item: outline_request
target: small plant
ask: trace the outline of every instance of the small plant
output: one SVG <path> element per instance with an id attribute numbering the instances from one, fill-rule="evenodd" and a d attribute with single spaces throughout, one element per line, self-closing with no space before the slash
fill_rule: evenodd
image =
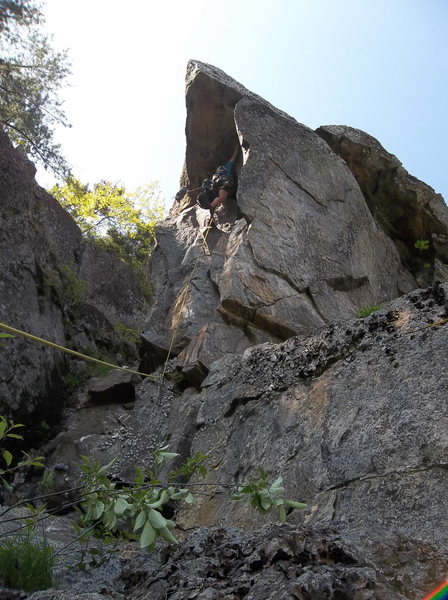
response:
<path id="1" fill-rule="evenodd" d="M 279 476 L 272 484 L 268 484 L 266 471 L 259 467 L 260 476 L 258 480 L 254 480 L 244 483 L 238 487 L 237 493 L 232 496 L 231 499 L 237 501 L 244 499 L 246 497 L 252 508 L 253 508 L 262 514 L 266 514 L 278 508 L 278 519 L 281 523 L 286 521 L 286 505 L 292 508 L 303 509 L 307 508 L 307 504 L 284 498 L 283 495 L 285 490 L 282 486 L 283 477 Z"/>
<path id="2" fill-rule="evenodd" d="M 0 475 L 6 475 L 20 468 L 29 466 L 44 467 L 42 462 L 43 456 L 33 457 L 22 451 L 23 458 L 15 464 L 13 462 L 13 456 L 11 452 L 0 447 L 0 452 L 3 459 L 4 468 L 0 468 Z M 22 440 L 24 438 L 14 430 L 25 426 L 22 424 L 16 424 L 11 421 L 9 422 L 4 416 L 0 416 L 0 444 L 5 438 Z M 8 490 L 11 488 L 8 482 L 1 476 L 0 479 Z"/>
<path id="3" fill-rule="evenodd" d="M 359 314 L 358 315 L 359 318 L 363 318 L 367 317 L 374 312 L 381 309 L 381 305 L 369 305 L 371 306 L 367 306 L 360 310 Z"/>
<path id="4" fill-rule="evenodd" d="M 414 243 L 414 247 L 419 250 L 421 251 L 425 251 L 429 249 L 429 240 L 418 240 Z"/>
<path id="5" fill-rule="evenodd" d="M 28 592 L 47 589 L 53 585 L 54 550 L 43 540 L 38 540 L 33 527 L 28 527 L 24 534 L 12 536 L 3 540 L 0 545 L 0 579 L 5 586 L 22 589 Z"/>

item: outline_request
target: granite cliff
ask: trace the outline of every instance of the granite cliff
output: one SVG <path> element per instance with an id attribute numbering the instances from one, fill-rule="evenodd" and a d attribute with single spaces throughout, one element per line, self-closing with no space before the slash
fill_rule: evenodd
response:
<path id="1" fill-rule="evenodd" d="M 447 420 L 448 370 L 448 209 L 440 195 L 407 173 L 398 160 L 368 134 L 345 126 L 324 126 L 313 132 L 213 67 L 192 60 L 187 71 L 186 159 L 180 183 L 187 189 L 158 228 L 152 266 L 154 300 L 142 329 L 140 369 L 165 378 L 162 384 L 150 378 L 134 383 L 132 402 L 117 397 L 114 373 L 76 393 L 81 409 L 69 408 L 58 434 L 45 448 L 48 465 L 56 471 L 58 487 L 74 485 L 77 458 L 85 453 L 105 462 L 120 457 L 114 468 L 115 478 L 127 480 L 136 464 L 146 466 L 151 451 L 165 443 L 183 455 L 200 451 L 210 454 L 209 482 L 218 484 L 214 492 L 200 497 L 191 511 L 182 511 L 175 517 L 185 534 L 199 526 L 178 548 L 171 547 L 149 560 L 122 562 L 99 596 L 99 583 L 82 581 L 72 592 L 52 591 L 37 593 L 32 598 L 148 598 L 348 600 L 419 600 L 445 579 L 448 562 L 448 535 L 443 524 L 447 510 L 448 424 Z M 50 310 L 57 315 L 61 337 L 66 329 L 59 309 L 44 299 L 33 313 L 20 303 L 26 273 L 33 291 L 37 264 L 50 260 L 37 243 L 51 228 L 65 222 L 74 242 L 54 238 L 54 265 L 73 264 L 87 274 L 85 250 L 76 227 L 50 197 L 28 184 L 15 195 L 16 218 L 29 229 L 38 228 L 29 211 L 45 206 L 46 215 L 24 254 L 34 256 L 32 267 L 11 260 L 2 268 L 3 288 L 16 292 L 5 312 L 21 326 L 30 326 L 25 316 L 43 330 Z M 264 521 L 243 505 L 229 503 L 227 488 L 250 477 L 261 463 L 270 475 L 283 474 L 289 497 L 307 502 L 309 510 L 290 514 L 288 526 L 263 526 Z M 230 156 L 236 143 L 242 148 L 236 167 L 238 182 L 237 196 L 217 210 L 208 228 L 209 213 L 196 205 L 197 186 Z M 110 294 L 123 313 L 135 306 L 131 286 L 128 293 Z M 11 190 L 23 176 L 14 170 L 31 168 L 17 155 L 10 167 Z M 372 305 L 381 307 L 367 318 L 359 318 L 360 310 Z M 13 371 L 3 383 L 9 395 L 15 384 Z M 46 362 L 31 367 L 48 374 Z M 43 396 L 51 404 L 51 383 Z M 15 353 L 17 369 L 26 369 Z M 22 389 L 33 384 L 20 377 Z M 3 216 L 9 204 L 3 194 Z M 3 251 L 11 254 L 12 240 Z"/>

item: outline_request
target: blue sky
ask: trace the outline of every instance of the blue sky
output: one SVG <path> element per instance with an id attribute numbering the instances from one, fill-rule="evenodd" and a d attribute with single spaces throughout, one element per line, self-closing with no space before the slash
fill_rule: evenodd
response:
<path id="1" fill-rule="evenodd" d="M 387 150 L 396 155 L 410 173 L 429 184 L 448 201 L 448 168 L 446 164 L 448 68 L 448 0 L 227 0 L 223 3 L 201 0 L 155 2 L 151 0 L 46 0 L 47 30 L 53 34 L 57 48 L 69 48 L 73 66 L 72 86 L 64 92 L 66 111 L 73 128 L 58 131 L 58 137 L 77 177 L 90 184 L 103 178 L 124 183 L 129 190 L 158 179 L 168 207 L 178 187 L 185 151 L 184 79 L 187 61 L 192 58 L 213 64 L 308 127 L 330 124 L 342 124 L 360 128 L 377 138 Z M 51 178 L 39 171 L 38 181 L 44 186 L 52 183 Z"/>

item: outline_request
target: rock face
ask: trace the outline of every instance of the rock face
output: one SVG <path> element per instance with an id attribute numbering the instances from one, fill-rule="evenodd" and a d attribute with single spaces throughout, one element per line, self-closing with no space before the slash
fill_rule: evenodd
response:
<path id="1" fill-rule="evenodd" d="M 136 280 L 124 263 L 106 252 L 85 242 L 77 225 L 56 201 L 34 182 L 35 167 L 22 154 L 13 148 L 4 132 L 0 132 L 0 321 L 13 327 L 93 356 L 137 358 L 135 346 L 122 341 L 120 327 L 137 328 L 137 321 L 143 315 L 140 311 L 145 302 Z M 3 340 L 0 349 L 0 413 L 26 423 L 33 420 L 33 427 L 28 438 L 38 434 L 39 423 L 51 424 L 56 421 L 64 403 L 67 385 L 85 371 L 84 363 L 69 360 L 60 351 L 16 337 L 12 340 Z"/>
<path id="2" fill-rule="evenodd" d="M 286 570 L 296 573 L 284 588 L 301 578 L 293 593 L 299 598 L 379 598 L 420 600 L 445 578 L 448 565 L 448 534 L 443 524 L 448 506 L 448 413 L 446 401 L 448 390 L 448 283 L 409 293 L 368 317 L 325 326 L 306 339 L 297 336 L 279 345 L 269 343 L 246 350 L 242 356 L 230 355 L 214 362 L 199 394 L 193 387 L 181 392 L 173 382 L 161 386 L 148 378 L 137 388 L 134 408 L 116 405 L 91 406 L 69 416 L 66 431 L 55 438 L 47 465 L 68 464 L 65 486 L 74 486 L 74 462 L 84 453 L 105 463 L 118 456 L 112 475 L 127 481 L 136 465 L 149 466 L 150 452 L 165 444 L 185 456 L 200 451 L 210 455 L 207 483 L 195 506 L 175 516 L 183 531 L 202 525 L 254 529 L 266 520 L 245 504 L 229 502 L 229 487 L 255 477 L 261 464 L 273 481 L 279 474 L 283 475 L 287 497 L 308 503 L 309 510 L 288 515 L 291 523 L 321 531 L 330 529 L 362 551 L 354 550 L 356 568 L 350 573 L 359 583 L 346 595 L 325 596 L 320 587 L 326 580 L 330 590 L 338 590 L 337 573 L 316 560 L 307 575 L 299 569 L 300 551 L 291 549 Z M 140 593 L 147 588 L 163 599 L 159 575 L 142 571 L 138 576 Z M 247 585 L 245 571 L 237 555 L 229 571 L 241 585 Z M 191 544 L 187 540 L 172 561 L 191 561 Z M 162 578 L 167 591 L 182 584 L 173 570 Z M 273 576 L 265 554 L 260 563 L 261 578 Z M 192 593 L 197 582 L 194 565 L 185 574 Z M 213 580 L 214 552 L 202 563 Z M 383 581 L 392 589 L 386 594 L 376 589 Z M 338 573 L 347 582 L 353 581 L 344 569 Z M 252 598 L 271 598 L 253 590 Z"/>
<path id="3" fill-rule="evenodd" d="M 151 467 L 151 452 L 164 445 L 186 457 L 200 451 L 209 455 L 209 472 L 203 489 L 193 480 L 198 503 L 173 515 L 181 532 L 203 526 L 175 548 L 168 548 L 149 565 L 127 566 L 116 589 L 101 590 L 104 598 L 221 598 L 327 600 L 420 600 L 445 579 L 448 566 L 448 534 L 443 525 L 448 508 L 448 353 L 448 284 L 431 281 L 445 272 L 447 208 L 428 187 L 407 175 L 396 160 L 368 135 L 348 128 L 324 127 L 317 134 L 265 102 L 212 66 L 191 62 L 187 80 L 187 155 L 181 183 L 192 189 L 230 156 L 237 139 L 243 149 L 237 163 L 238 193 L 215 213 L 211 227 L 208 212 L 197 207 L 193 190 L 180 199 L 159 229 L 152 270 L 154 302 L 146 322 L 141 370 L 156 373 L 139 383 L 133 377 L 116 373 L 92 382 L 79 410 L 66 411 L 65 429 L 45 447 L 48 468 L 54 470 L 56 491 L 75 487 L 80 454 L 105 463 L 118 456 L 110 472 L 117 482 L 129 481 L 136 466 Z M 1 256 L 8 275 L 2 289 L 2 314 L 13 315 L 24 329 L 34 322 L 48 335 L 50 323 L 61 339 L 83 340 L 82 332 L 68 328 L 61 286 L 49 284 L 55 265 L 76 265 L 76 274 L 93 283 L 87 274 L 98 268 L 75 226 L 42 190 L 14 193 L 17 181 L 32 177 L 28 163 L 14 158 L 3 176 L 2 219 L 13 219 L 5 230 L 10 238 Z M 261 465 L 272 480 L 282 474 L 288 498 L 306 502 L 309 509 L 288 514 L 289 526 L 260 528 L 265 521 L 246 504 L 229 502 L 229 495 L 239 484 L 256 476 Z M 20 376 L 17 386 L 36 385 L 38 370 L 45 378 L 57 362 L 48 349 L 25 349 L 8 354 L 8 382 L 12 381 L 14 363 Z M 107 298 L 121 297 L 113 278 L 109 295 L 76 303 L 82 314 L 95 315 L 98 339 L 107 341 L 110 321 Z M 36 598 L 83 598 L 83 593 L 47 591 Z M 376 303 L 384 306 L 364 319 L 356 317 L 360 310 Z M 58 278 L 73 282 L 71 269 L 59 267 Z M 53 237 L 61 240 L 50 255 L 48 248 Z M 425 289 L 416 289 L 416 280 L 432 283 Z M 400 224 L 400 214 L 414 222 Z M 27 292 L 32 302 L 18 302 Z"/>
<path id="4" fill-rule="evenodd" d="M 377 140 L 362 131 L 344 126 L 324 126 L 317 129 L 316 133 L 326 140 L 332 149 L 344 159 L 358 182 L 370 210 L 376 221 L 396 245 L 403 262 L 414 275 L 421 286 L 428 285 L 434 278 L 444 280 L 448 279 L 448 215 L 447 208 L 440 194 L 436 194 L 432 188 L 408 174 L 397 158 L 386 151 Z M 427 241 L 427 249 L 416 247 L 419 241 Z"/>
<path id="5" fill-rule="evenodd" d="M 237 198 L 217 211 L 212 228 L 205 227 L 209 213 L 194 205 L 195 191 L 188 194 L 173 207 L 170 218 L 159 226 L 153 273 L 156 302 L 147 319 L 143 337 L 145 345 L 145 370 L 157 367 L 170 350 L 172 356 L 179 355 L 179 367 L 189 381 L 198 385 L 215 359 L 265 341 L 283 341 L 295 335 L 306 335 L 331 321 L 354 317 L 365 306 L 380 305 L 416 287 L 416 278 L 426 286 L 443 273 L 448 229 L 448 209 L 426 185 L 405 174 L 385 177 L 379 193 L 383 208 L 373 210 L 381 201 L 371 199 L 379 164 L 389 173 L 398 170 L 399 163 L 368 135 L 357 132 L 358 154 L 371 157 L 356 170 L 345 154 L 338 155 L 330 133 L 349 129 L 325 127 L 316 133 L 256 96 L 214 67 L 191 61 L 187 76 L 187 151 L 182 183 L 193 190 L 229 157 L 237 139 L 242 149 L 236 165 L 238 180 Z M 414 247 L 416 241 L 430 240 L 429 250 L 419 250 Z M 400 201 L 387 204 L 390 183 Z M 400 217 L 407 216 L 411 222 L 398 233 Z"/>

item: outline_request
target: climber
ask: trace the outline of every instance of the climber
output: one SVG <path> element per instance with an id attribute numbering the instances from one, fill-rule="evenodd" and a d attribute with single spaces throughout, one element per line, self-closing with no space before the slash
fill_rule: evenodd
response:
<path id="1" fill-rule="evenodd" d="M 212 178 L 213 179 L 206 179 L 202 184 L 203 191 L 198 196 L 197 201 L 201 207 L 209 209 L 212 214 L 216 208 L 226 201 L 229 195 L 235 191 L 235 185 L 233 176 L 234 164 L 238 155 L 239 149 L 238 143 L 230 159 L 224 166 L 219 166 Z"/>

